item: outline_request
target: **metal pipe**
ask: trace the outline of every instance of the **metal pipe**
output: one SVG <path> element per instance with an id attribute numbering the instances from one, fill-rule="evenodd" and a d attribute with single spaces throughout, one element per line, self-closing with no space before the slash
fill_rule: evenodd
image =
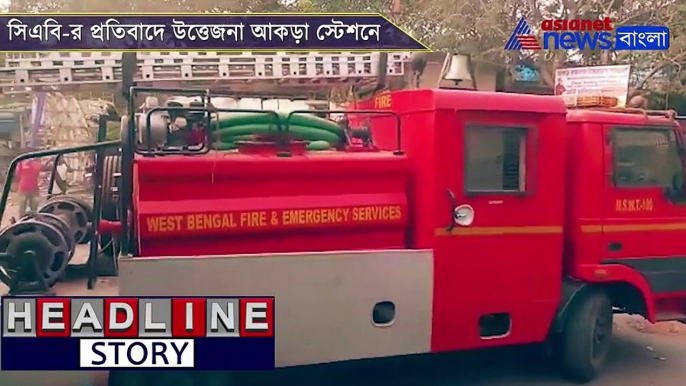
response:
<path id="1" fill-rule="evenodd" d="M 99 230 L 100 219 L 101 217 L 103 172 L 104 172 L 105 148 L 96 149 L 96 161 L 93 181 L 95 182 L 95 186 L 93 196 L 93 201 L 92 238 L 90 243 L 89 256 L 87 261 L 88 271 L 88 278 L 87 287 L 89 290 L 94 288 L 95 283 L 97 276 L 97 271 L 96 266 L 98 250 Z M 98 142 L 104 142 L 107 132 L 107 116 L 100 115 L 99 120 Z M 117 256 L 112 257 L 117 259 Z"/>

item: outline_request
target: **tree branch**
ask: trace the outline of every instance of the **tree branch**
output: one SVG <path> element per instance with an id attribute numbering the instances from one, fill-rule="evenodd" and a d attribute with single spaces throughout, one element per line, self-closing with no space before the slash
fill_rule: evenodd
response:
<path id="1" fill-rule="evenodd" d="M 539 6 L 538 7 L 537 0 L 529 0 L 529 4 L 532 12 L 533 12 L 533 16 L 539 23 L 542 21 L 542 17 Z"/>
<path id="2" fill-rule="evenodd" d="M 620 21 L 616 22 L 615 23 L 616 26 L 620 26 L 625 25 L 630 22 L 634 22 L 644 17 L 644 16 L 652 14 L 653 10 L 647 10 L 631 16 L 627 18 Z"/>
<path id="3" fill-rule="evenodd" d="M 661 63 L 653 68 L 650 73 L 649 73 L 641 80 L 637 83 L 634 90 L 631 94 L 628 99 L 632 98 L 638 94 L 640 89 L 645 85 L 647 81 L 651 79 L 656 75 L 662 70 L 667 67 L 686 58 L 686 52 L 682 52 L 682 53 L 676 56 L 670 60 Z"/>

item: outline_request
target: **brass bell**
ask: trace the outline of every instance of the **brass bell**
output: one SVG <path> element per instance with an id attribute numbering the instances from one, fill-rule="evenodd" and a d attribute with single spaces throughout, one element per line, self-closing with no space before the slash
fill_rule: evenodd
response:
<path id="1" fill-rule="evenodd" d="M 471 76 L 470 67 L 470 56 L 463 54 L 457 54 L 451 55 L 448 59 L 447 70 L 444 75 L 442 79 L 453 81 L 457 83 L 467 80 L 472 80 Z"/>

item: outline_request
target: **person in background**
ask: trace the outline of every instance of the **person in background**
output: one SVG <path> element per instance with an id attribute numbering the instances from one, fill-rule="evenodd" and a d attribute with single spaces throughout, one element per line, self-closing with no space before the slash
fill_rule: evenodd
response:
<path id="1" fill-rule="evenodd" d="M 555 95 L 562 95 L 565 93 L 566 89 L 567 88 L 563 85 L 563 81 L 562 78 L 558 78 L 557 83 L 557 84 L 555 87 Z"/>
<path id="2" fill-rule="evenodd" d="M 39 192 L 39 177 L 42 167 L 41 163 L 39 159 L 27 159 L 18 164 L 16 174 L 17 174 L 18 192 L 20 196 L 20 200 L 19 217 L 23 217 L 27 212 L 27 207 L 30 212 L 34 212 L 37 211 Z"/>
<path id="3" fill-rule="evenodd" d="M 57 167 L 55 171 L 55 182 L 62 195 L 66 194 L 69 186 L 68 182 L 66 181 L 67 173 L 72 172 L 72 170 L 69 166 L 64 157 L 60 157 Z M 47 171 L 52 171 L 52 163 L 42 170 Z"/>

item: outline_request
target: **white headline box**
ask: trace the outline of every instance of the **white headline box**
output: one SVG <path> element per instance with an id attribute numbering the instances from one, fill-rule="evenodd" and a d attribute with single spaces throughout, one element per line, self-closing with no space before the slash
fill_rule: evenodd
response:
<path id="1" fill-rule="evenodd" d="M 117 368 L 194 368 L 194 339 L 80 339 L 80 368 L 87 368 L 110 367 Z"/>

